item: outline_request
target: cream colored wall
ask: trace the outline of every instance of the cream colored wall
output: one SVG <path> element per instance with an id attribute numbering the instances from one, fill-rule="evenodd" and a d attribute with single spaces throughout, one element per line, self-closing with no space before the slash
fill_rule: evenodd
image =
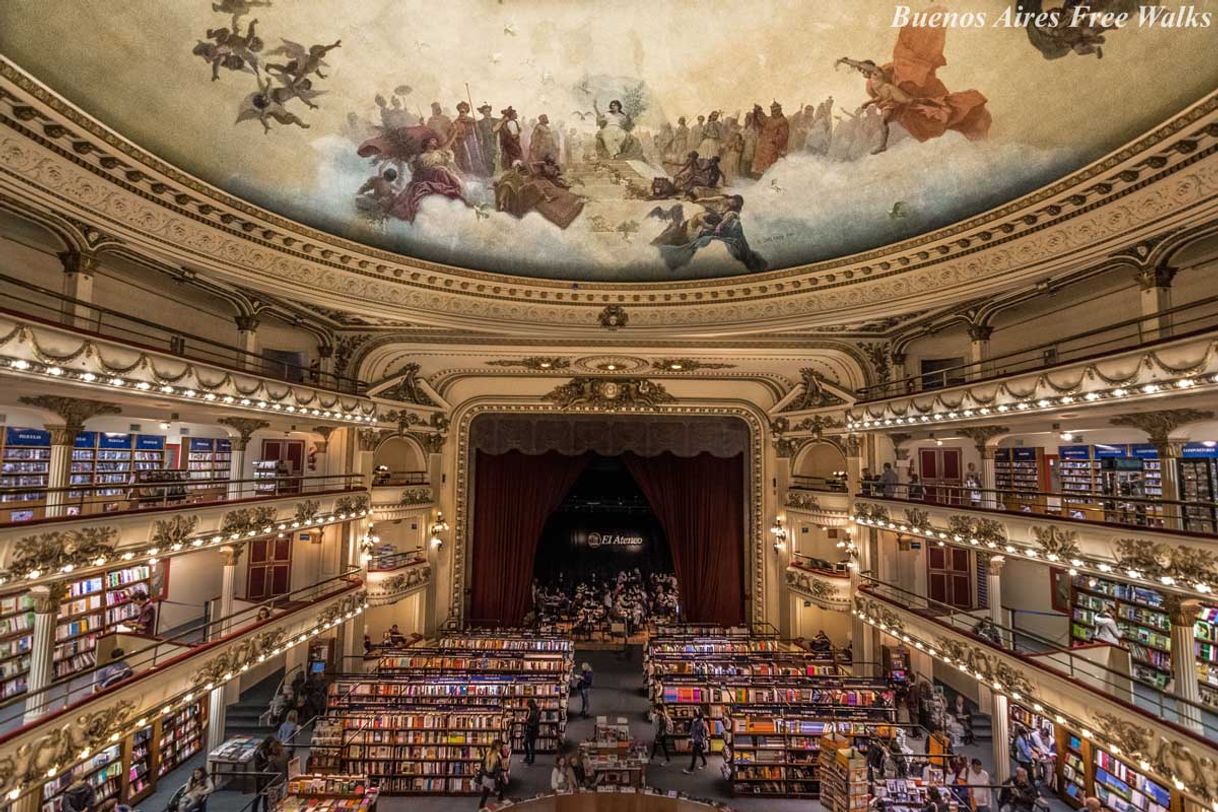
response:
<path id="1" fill-rule="evenodd" d="M 851 615 L 847 612 L 839 612 L 822 609 L 796 594 L 789 594 L 791 620 L 790 637 L 810 639 L 823 629 L 837 648 L 852 642 L 852 624 Z"/>

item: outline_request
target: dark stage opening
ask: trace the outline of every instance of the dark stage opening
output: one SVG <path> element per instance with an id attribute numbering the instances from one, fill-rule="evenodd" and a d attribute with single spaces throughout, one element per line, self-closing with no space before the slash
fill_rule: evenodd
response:
<path id="1" fill-rule="evenodd" d="M 541 535 L 534 566 L 534 577 L 543 586 L 578 582 L 594 576 L 604 579 L 637 569 L 645 579 L 653 573 L 673 573 L 672 555 L 664 531 L 646 498 L 620 458 L 595 455 L 546 523 Z"/>
<path id="2" fill-rule="evenodd" d="M 589 415 L 530 417 L 519 415 L 480 415 L 470 426 L 473 462 L 467 622 L 476 625 L 519 625 L 534 610 L 535 578 L 545 581 L 560 575 L 583 581 L 591 571 L 673 573 L 671 594 L 678 594 L 682 621 L 739 626 L 746 616 L 746 541 L 750 532 L 749 460 L 752 449 L 748 427 L 742 420 L 724 417 Z"/>

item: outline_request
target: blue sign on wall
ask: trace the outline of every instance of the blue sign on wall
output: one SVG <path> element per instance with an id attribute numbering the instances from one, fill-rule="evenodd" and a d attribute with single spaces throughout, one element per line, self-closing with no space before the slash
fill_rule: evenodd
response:
<path id="1" fill-rule="evenodd" d="M 166 437 L 158 435 L 137 435 L 136 448 L 140 450 L 164 450 Z"/>
<path id="2" fill-rule="evenodd" d="M 74 447 L 80 449 L 93 449 L 96 444 L 96 432 L 90 432 L 85 431 L 77 433 L 74 443 Z"/>
<path id="3" fill-rule="evenodd" d="M 1139 459 L 1158 459 L 1158 448 L 1152 444 L 1135 444 L 1131 446 L 1132 456 Z"/>
<path id="4" fill-rule="evenodd" d="M 28 428 L 8 427 L 6 431 L 6 445 L 49 447 L 51 443 L 50 431 Z"/>
<path id="5" fill-rule="evenodd" d="M 1033 447 L 1017 447 L 1012 450 L 1014 461 L 1035 461 L 1037 448 Z"/>
<path id="6" fill-rule="evenodd" d="M 209 438 L 190 438 L 189 449 L 192 452 L 209 452 L 213 450 L 213 441 Z"/>
<path id="7" fill-rule="evenodd" d="M 106 449 L 118 449 L 129 450 L 131 447 L 131 434 L 107 433 L 102 433 L 99 440 L 99 448 Z"/>
<path id="8" fill-rule="evenodd" d="M 216 452 L 231 452 L 231 441 L 228 439 L 216 439 Z"/>
<path id="9" fill-rule="evenodd" d="M 1070 446 L 1059 446 L 1058 450 L 1060 458 L 1064 460 L 1090 460 L 1090 446 L 1084 445 L 1074 445 Z"/>
<path id="10" fill-rule="evenodd" d="M 1127 448 L 1123 445 L 1095 445 L 1095 459 L 1114 459 L 1125 458 L 1127 455 Z"/>
<path id="11" fill-rule="evenodd" d="M 1189 443 L 1184 446 L 1182 450 L 1182 458 L 1193 459 L 1213 459 L 1218 458 L 1218 446 L 1213 445 L 1209 446 L 1199 442 L 1197 443 Z"/>

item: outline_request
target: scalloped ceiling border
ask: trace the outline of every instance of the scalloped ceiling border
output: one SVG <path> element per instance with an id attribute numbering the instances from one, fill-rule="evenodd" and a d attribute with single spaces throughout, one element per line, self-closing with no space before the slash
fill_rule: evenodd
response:
<path id="1" fill-rule="evenodd" d="M 577 284 L 466 270 L 417 261 L 314 230 L 241 201 L 178 170 L 101 125 L 6 60 L 0 59 L 0 93 L 10 104 L 4 122 L 21 136 L 71 164 L 27 156 L 18 142 L 4 138 L 0 165 L 24 185 L 14 190 L 41 208 L 52 195 L 66 208 L 89 202 L 80 187 L 99 193 L 83 176 L 100 177 L 127 193 L 126 201 L 107 200 L 111 211 L 89 206 L 87 215 L 123 218 L 124 227 L 140 233 L 133 246 L 159 245 L 173 253 L 195 250 L 198 262 L 229 263 L 217 273 L 260 272 L 273 283 L 326 292 L 327 302 L 364 298 L 368 308 L 407 308 L 485 320 L 551 322 L 558 308 L 578 309 L 590 322 L 569 327 L 596 331 L 594 309 L 611 302 L 629 307 L 631 331 L 684 326 L 741 324 L 759 328 L 878 306 L 914 307 L 923 296 L 943 295 L 966 284 L 995 288 L 1017 275 L 1061 270 L 1061 265 L 1092 260 L 1108 241 L 1144 239 L 1148 228 L 1170 216 L 1172 229 L 1209 214 L 1203 206 L 1218 189 L 1218 173 L 1210 161 L 1168 189 L 1164 179 L 1211 156 L 1218 140 L 1218 92 L 1211 94 L 1159 127 L 1075 173 L 1001 207 L 940 230 L 859 255 L 759 275 L 683 283 Z M 1113 210 L 1109 206 L 1138 192 L 1137 199 Z M 40 134 L 33 129 L 33 120 L 42 118 Z M 46 184 L 59 181 L 59 195 Z"/>

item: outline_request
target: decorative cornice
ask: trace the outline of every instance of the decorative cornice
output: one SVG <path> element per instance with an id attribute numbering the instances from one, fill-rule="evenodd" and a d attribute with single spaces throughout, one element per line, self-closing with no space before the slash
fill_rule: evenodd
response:
<path id="1" fill-rule="evenodd" d="M 344 496 L 335 501 L 335 505 L 334 512 L 340 514 L 353 514 L 360 513 L 369 509 L 370 500 L 368 494 L 361 494 L 357 496 Z"/>
<path id="2" fill-rule="evenodd" d="M 783 412 L 791 412 L 845 405 L 847 401 L 829 390 L 824 384 L 822 378 L 811 368 L 800 369 L 802 383 L 799 394 L 791 399 L 787 406 L 783 408 Z"/>
<path id="3" fill-rule="evenodd" d="M 281 628 L 260 633 L 244 640 L 238 645 L 223 652 L 218 656 L 200 665 L 193 677 L 193 684 L 208 690 L 215 684 L 226 682 L 239 673 L 265 661 L 274 649 L 279 648 L 286 638 L 286 632 Z"/>
<path id="4" fill-rule="evenodd" d="M 1177 789 L 1185 790 L 1209 803 L 1218 802 L 1218 763 L 1208 755 L 1198 752 L 1197 748 L 1164 728 L 1152 728 L 1112 714 L 1102 712 L 1094 714 L 1095 728 L 1103 737 L 1117 744 L 1126 758 L 1138 764 L 1144 770 L 1152 770 L 1158 775 L 1174 777 Z"/>
<path id="5" fill-rule="evenodd" d="M 938 637 L 937 648 L 950 659 L 960 662 L 972 675 L 986 683 L 998 682 L 1014 693 L 1030 698 L 1037 696 L 1036 686 L 1023 672 L 1011 666 L 1000 656 L 991 652 L 984 647 L 948 637 Z"/>
<path id="6" fill-rule="evenodd" d="M 816 496 L 805 491 L 795 490 L 788 490 L 785 502 L 786 507 L 797 510 L 808 511 L 819 511 L 821 506 Z"/>
<path id="7" fill-rule="evenodd" d="M 301 524 L 306 524 L 312 522 L 319 512 L 320 504 L 319 500 L 305 500 L 296 504 L 294 511 L 294 520 Z"/>
<path id="8" fill-rule="evenodd" d="M 249 441 L 254 433 L 270 426 L 268 421 L 250 418 L 228 416 L 217 419 L 217 423 L 231 428 L 238 433 L 238 437 L 232 439 L 233 450 L 243 451 L 247 448 Z"/>
<path id="9" fill-rule="evenodd" d="M 690 358 L 666 358 L 653 360 L 650 367 L 655 371 L 672 372 L 679 372 L 683 373 L 704 370 L 728 369 L 735 368 L 737 364 L 725 363 L 705 362 Z"/>
<path id="10" fill-rule="evenodd" d="M 228 512 L 223 518 L 220 529 L 221 534 L 231 534 L 254 535 L 264 531 L 275 523 L 277 516 L 277 509 L 269 506 L 245 508 Z M 336 503 L 336 512 L 340 512 Z"/>
<path id="11" fill-rule="evenodd" d="M 199 521 L 198 517 L 194 515 L 177 514 L 166 520 L 157 520 L 154 524 L 149 541 L 158 546 L 167 548 L 174 544 L 181 544 L 188 541 L 197 528 Z"/>
<path id="12" fill-rule="evenodd" d="M 980 452 L 989 447 L 990 441 L 995 438 L 1009 433 L 1009 429 L 1005 426 L 997 425 L 974 425 L 963 427 L 957 430 L 962 435 L 972 440 L 976 448 Z"/>
<path id="13" fill-rule="evenodd" d="M 663 385 L 644 378 L 619 378 L 581 376 L 555 388 L 544 396 L 545 400 L 555 403 L 560 409 L 577 408 L 600 410 L 641 409 L 650 410 L 661 404 L 675 402 L 675 398 L 669 394 Z"/>
<path id="14" fill-rule="evenodd" d="M 597 320 L 601 327 L 610 330 L 616 330 L 625 327 L 629 322 L 629 316 L 624 307 L 617 305 L 609 305 L 599 312 Z"/>
<path id="15" fill-rule="evenodd" d="M 847 579 L 835 579 L 842 582 L 840 585 L 831 580 L 792 566 L 787 568 L 785 578 L 787 586 L 821 608 L 831 611 L 845 612 L 850 609 L 851 601 L 848 589 L 839 588 L 848 585 Z"/>
<path id="16" fill-rule="evenodd" d="M 91 526 L 73 530 L 48 532 L 22 538 L 15 546 L 11 562 L 2 579 L 5 583 L 20 578 L 33 578 L 54 573 L 62 573 L 65 577 L 75 569 L 87 566 L 100 566 L 113 556 L 118 530 L 109 526 Z"/>
<path id="17" fill-rule="evenodd" d="M 962 539 L 974 538 L 983 544 L 990 546 L 1005 544 L 1007 537 L 1005 526 L 998 520 L 967 515 L 953 515 L 948 517 L 949 532 Z"/>
<path id="18" fill-rule="evenodd" d="M 422 487 L 403 490 L 399 500 L 398 504 L 404 506 L 431 504 L 435 499 L 434 493 L 430 487 Z"/>
<path id="19" fill-rule="evenodd" d="M 1081 553 L 1078 543 L 1079 533 L 1073 530 L 1064 530 L 1055 525 L 1042 526 L 1032 526 L 1031 531 L 1040 549 L 1050 561 L 1059 560 L 1068 561 L 1079 557 Z"/>
<path id="20" fill-rule="evenodd" d="M 446 439 L 446 435 L 438 431 L 434 432 L 417 431 L 410 432 L 406 435 L 420 445 L 425 453 L 432 454 L 440 453 L 443 449 Z"/>
<path id="21" fill-rule="evenodd" d="M 1213 583 L 1218 580 L 1218 558 L 1211 552 L 1193 547 L 1175 546 L 1140 538 L 1122 538 L 1114 541 L 1113 548 L 1118 567 L 1127 572 L 1133 571 L 1143 577 L 1157 579 L 1165 586 L 1190 583 Z"/>
<path id="22" fill-rule="evenodd" d="M 500 359 L 486 362 L 488 366 L 509 367 L 522 367 L 526 369 L 537 371 L 562 370 L 571 367 L 571 361 L 567 358 L 551 356 L 531 356 L 520 359 Z"/>

